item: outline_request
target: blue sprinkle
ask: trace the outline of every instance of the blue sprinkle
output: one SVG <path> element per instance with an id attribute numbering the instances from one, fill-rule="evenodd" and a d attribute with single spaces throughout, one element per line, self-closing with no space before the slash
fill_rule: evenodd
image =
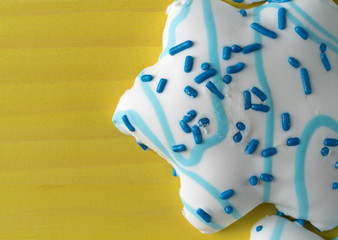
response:
<path id="1" fill-rule="evenodd" d="M 288 131 L 290 128 L 291 123 L 290 120 L 290 114 L 286 112 L 286 113 L 281 114 L 282 129 L 285 131 Z"/>
<path id="2" fill-rule="evenodd" d="M 260 142 L 256 139 L 252 139 L 247 146 L 245 151 L 246 153 L 251 155 L 252 154 L 254 153 L 257 148 L 257 147 L 259 143 Z"/>
<path id="3" fill-rule="evenodd" d="M 244 1 L 242 0 L 231 0 L 234 2 L 238 3 L 242 3 Z"/>
<path id="4" fill-rule="evenodd" d="M 256 231 L 259 232 L 263 229 L 263 226 L 260 225 L 256 227 Z"/>
<path id="5" fill-rule="evenodd" d="M 326 54 L 323 52 L 322 54 L 321 52 L 321 56 L 320 54 L 322 62 L 326 71 L 330 71 L 331 69 L 331 65 L 328 59 Z"/>
<path id="6" fill-rule="evenodd" d="M 240 72 L 241 71 L 245 68 L 245 64 L 241 62 L 237 63 L 237 64 L 232 66 L 228 66 L 226 69 L 227 74 L 231 74 Z"/>
<path id="7" fill-rule="evenodd" d="M 147 151 L 149 149 L 148 146 L 147 146 L 144 144 L 137 142 L 138 145 L 145 151 Z"/>
<path id="8" fill-rule="evenodd" d="M 122 118 L 122 120 L 127 128 L 130 130 L 128 131 L 135 132 L 135 128 L 134 127 L 130 122 L 127 116 L 128 115 L 123 115 Z"/>
<path id="9" fill-rule="evenodd" d="M 173 170 L 172 175 L 175 177 L 177 177 L 177 173 L 174 167 Z"/>
<path id="10" fill-rule="evenodd" d="M 251 90 L 251 92 L 255 94 L 260 100 L 264 102 L 267 98 L 267 97 L 259 88 L 255 87 L 254 86 Z"/>
<path id="11" fill-rule="evenodd" d="M 187 114 L 183 116 L 183 120 L 186 122 L 190 122 L 191 121 L 195 118 L 197 114 L 195 110 L 190 110 Z"/>
<path id="12" fill-rule="evenodd" d="M 323 147 L 321 150 L 321 155 L 325 157 L 326 156 L 328 155 L 330 150 L 329 149 L 328 147 Z"/>
<path id="13" fill-rule="evenodd" d="M 300 139 L 297 137 L 293 137 L 295 138 L 289 138 L 287 141 L 287 145 L 290 146 L 295 146 L 299 144 L 300 143 Z"/>
<path id="14" fill-rule="evenodd" d="M 221 100 L 223 100 L 225 97 L 224 96 L 210 80 L 206 85 L 207 88 L 213 93 Z"/>
<path id="15" fill-rule="evenodd" d="M 328 46 L 324 43 L 321 43 L 320 46 L 320 48 L 319 48 L 322 53 L 326 51 L 327 47 Z"/>
<path id="16" fill-rule="evenodd" d="M 189 96 L 193 98 L 197 97 L 198 93 L 197 90 L 196 90 L 193 88 L 189 86 L 188 86 L 184 88 L 184 92 Z"/>
<path id="17" fill-rule="evenodd" d="M 202 118 L 198 121 L 198 125 L 201 127 L 207 127 L 209 125 L 210 121 L 208 118 Z"/>
<path id="18" fill-rule="evenodd" d="M 167 79 L 161 78 L 157 87 L 157 93 L 162 93 L 167 83 Z"/>
<path id="19" fill-rule="evenodd" d="M 194 125 L 191 130 L 192 130 L 193 135 L 195 143 L 197 144 L 201 144 L 202 142 L 202 135 L 200 129 L 197 125 Z"/>
<path id="20" fill-rule="evenodd" d="M 186 150 L 186 146 L 183 144 L 178 144 L 180 145 L 175 145 L 172 147 L 172 151 L 175 152 L 181 152 Z"/>
<path id="21" fill-rule="evenodd" d="M 237 122 L 236 127 L 239 129 L 237 130 L 244 131 L 246 129 L 246 125 L 242 122 Z"/>
<path id="22" fill-rule="evenodd" d="M 206 223 L 210 223 L 212 219 L 212 217 L 202 209 L 200 207 L 197 211 L 197 213 Z"/>
<path id="23" fill-rule="evenodd" d="M 260 175 L 260 179 L 263 181 L 267 182 L 271 182 L 273 180 L 273 176 L 269 174 L 263 173 Z"/>
<path id="24" fill-rule="evenodd" d="M 277 38 L 277 34 L 274 32 L 264 27 L 257 23 L 253 23 L 249 26 L 251 26 L 251 28 L 260 33 L 263 35 L 264 35 L 273 39 L 276 39 Z"/>
<path id="25" fill-rule="evenodd" d="M 231 51 L 235 53 L 238 53 L 242 51 L 242 49 L 239 45 L 235 44 L 231 46 Z"/>
<path id="26" fill-rule="evenodd" d="M 237 143 L 241 141 L 242 140 L 242 136 L 241 132 L 237 132 L 233 137 L 233 140 Z"/>
<path id="27" fill-rule="evenodd" d="M 336 182 L 335 181 L 332 185 L 332 189 L 335 190 L 337 190 L 338 188 L 338 183 Z"/>
<path id="28" fill-rule="evenodd" d="M 298 68 L 300 66 L 300 62 L 295 58 L 294 57 L 290 57 L 289 56 L 288 61 L 292 67 L 293 66 L 294 68 Z"/>
<path id="29" fill-rule="evenodd" d="M 193 43 L 193 42 L 189 40 L 187 41 L 186 41 L 173 47 L 169 50 L 169 54 L 173 56 L 174 55 L 178 53 L 191 47 L 192 47 Z"/>
<path id="30" fill-rule="evenodd" d="M 264 112 L 268 112 L 270 109 L 270 107 L 266 105 L 260 104 L 252 104 L 251 107 L 252 110 Z"/>
<path id="31" fill-rule="evenodd" d="M 243 93 L 244 97 L 244 104 L 245 102 L 244 106 L 244 109 L 247 110 L 251 108 L 251 93 L 247 90 L 246 89 Z"/>
<path id="32" fill-rule="evenodd" d="M 280 211 L 276 208 L 277 215 L 282 217 L 283 215 L 284 217 L 284 213 Z"/>
<path id="33" fill-rule="evenodd" d="M 206 62 L 204 63 L 202 63 L 201 68 L 203 70 L 208 70 L 210 68 L 210 64 Z"/>
<path id="34" fill-rule="evenodd" d="M 248 45 L 244 47 L 243 46 L 242 52 L 243 54 L 247 54 L 261 49 L 262 47 L 263 46 L 259 43 L 254 43 L 249 45 Z"/>
<path id="35" fill-rule="evenodd" d="M 209 69 L 206 71 L 200 74 L 196 77 L 195 77 L 194 81 L 195 79 L 195 82 L 199 84 L 211 77 L 215 75 L 216 75 L 217 71 L 216 70 L 211 68 L 212 69 Z"/>
<path id="36" fill-rule="evenodd" d="M 251 186 L 256 186 L 258 182 L 258 178 L 255 176 L 251 176 L 249 180 Z"/>
<path id="37" fill-rule="evenodd" d="M 230 75 L 225 75 L 223 78 L 223 82 L 227 84 L 230 84 L 232 80 L 232 76 Z"/>
<path id="38" fill-rule="evenodd" d="M 304 226 L 305 222 L 303 219 L 296 219 L 293 221 L 301 225 L 302 226 Z"/>
<path id="39" fill-rule="evenodd" d="M 193 65 L 193 57 L 191 56 L 186 56 L 185 61 L 184 67 L 184 71 L 187 73 L 191 72 Z"/>
<path id="40" fill-rule="evenodd" d="M 286 28 L 286 9 L 282 7 L 280 9 L 279 7 L 278 14 L 278 29 L 283 30 Z"/>
<path id="41" fill-rule="evenodd" d="M 141 76 L 141 81 L 144 82 L 149 82 L 153 80 L 153 76 L 148 74 L 144 75 Z"/>
<path id="42" fill-rule="evenodd" d="M 233 207 L 231 206 L 226 206 L 224 209 L 224 210 L 227 214 L 231 214 L 233 211 Z"/>
<path id="43" fill-rule="evenodd" d="M 298 34 L 299 36 L 305 40 L 308 38 L 308 34 L 305 29 L 300 26 L 296 26 L 295 29 L 295 30 Z"/>
<path id="44" fill-rule="evenodd" d="M 261 155 L 263 157 L 269 157 L 276 154 L 277 153 L 277 149 L 275 147 L 272 147 L 262 150 Z"/>
<path id="45" fill-rule="evenodd" d="M 325 138 L 327 139 L 324 139 L 323 143 L 325 146 L 334 147 L 338 146 L 338 139 L 329 138 Z"/>
<path id="46" fill-rule="evenodd" d="M 222 56 L 224 60 L 229 60 L 231 56 L 231 51 L 230 47 L 226 46 L 223 48 L 223 55 Z"/>
<path id="47" fill-rule="evenodd" d="M 335 165 L 335 169 L 338 169 L 338 161 L 336 161 Z"/>
<path id="48" fill-rule="evenodd" d="M 227 190 L 221 193 L 220 196 L 221 199 L 224 200 L 231 198 L 234 194 L 235 193 L 233 189 L 228 189 L 230 190 Z"/>
<path id="49" fill-rule="evenodd" d="M 307 69 L 302 67 L 300 71 L 303 84 L 304 91 L 306 95 L 310 94 L 312 93 L 311 84 L 310 86 L 310 81 Z"/>
<path id="50" fill-rule="evenodd" d="M 180 125 L 182 129 L 185 133 L 191 133 L 191 129 L 187 123 L 186 121 L 182 120 L 180 121 Z"/>
<path id="51" fill-rule="evenodd" d="M 243 9 L 239 9 L 241 10 L 239 11 L 242 16 L 245 17 L 247 16 L 247 12 Z"/>

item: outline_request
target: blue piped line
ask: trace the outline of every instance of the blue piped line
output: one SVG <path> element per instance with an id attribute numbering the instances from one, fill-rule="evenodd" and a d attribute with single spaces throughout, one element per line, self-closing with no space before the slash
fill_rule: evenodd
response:
<path id="1" fill-rule="evenodd" d="M 177 26 L 188 16 L 190 9 L 190 5 L 191 1 L 187 1 L 187 3 L 183 5 L 181 10 L 178 14 L 172 21 L 169 27 L 168 34 L 168 39 L 166 47 L 160 55 L 159 59 L 160 59 L 169 53 L 169 49 L 173 47 L 176 41 L 176 36 L 175 34 Z"/>
<path id="2" fill-rule="evenodd" d="M 194 166 L 200 162 L 202 158 L 204 152 L 208 149 L 218 144 L 223 141 L 226 136 L 228 132 L 228 120 L 223 106 L 216 95 L 212 93 L 211 97 L 218 128 L 216 133 L 209 138 L 204 140 L 204 144 L 200 145 L 196 145 L 191 149 L 191 153 L 189 157 L 185 158 L 179 153 L 174 153 L 175 157 L 181 165 L 187 167 Z M 206 26 L 208 38 L 209 55 L 210 59 L 210 64 L 219 70 L 213 79 L 215 79 L 213 82 L 216 87 L 221 91 L 223 89 L 223 85 L 222 81 L 217 81 L 220 77 L 219 75 L 220 69 L 220 65 L 218 56 L 217 45 L 218 47 L 216 30 L 209 0 L 203 0 L 203 10 Z M 148 84 L 141 84 L 143 90 L 150 101 L 156 113 L 168 144 L 170 146 L 176 145 L 175 140 L 170 129 L 165 113 L 159 101 L 151 89 Z"/>
<path id="3" fill-rule="evenodd" d="M 289 5 L 296 11 L 307 21 L 312 25 L 319 31 L 327 37 L 331 39 L 337 43 L 335 44 L 338 44 L 338 40 L 336 37 L 323 27 L 317 22 L 309 15 L 297 5 L 293 2 L 289 2 Z"/>
<path id="4" fill-rule="evenodd" d="M 186 210 L 187 210 L 199 220 L 206 225 L 212 228 L 217 230 L 221 230 L 225 228 L 224 227 L 219 225 L 214 222 L 207 223 L 202 217 L 197 214 L 197 209 L 196 211 L 193 207 L 183 200 L 182 196 L 181 199 L 181 200 Z"/>
<path id="5" fill-rule="evenodd" d="M 276 222 L 275 226 L 271 234 L 270 239 L 271 240 L 280 240 L 281 238 L 281 237 L 283 230 L 285 224 L 287 220 L 285 219 L 287 218 L 282 217 L 278 217 L 277 221 Z"/>
<path id="6" fill-rule="evenodd" d="M 261 51 L 257 51 L 255 54 L 256 70 L 258 77 L 260 83 L 261 83 L 263 90 L 268 96 L 268 105 L 271 106 L 271 110 L 267 114 L 266 123 L 266 138 L 265 147 L 273 146 L 274 112 L 273 108 L 273 104 L 269 87 L 267 83 L 264 69 L 263 64 Z M 289 1 L 290 6 L 294 8 L 298 12 L 309 22 L 316 28 L 326 36 L 333 40 L 337 43 L 337 38 L 330 33 L 322 27 L 296 5 L 290 2 Z M 309 29 L 306 29 L 311 36 L 311 41 L 320 44 L 326 42 L 328 48 L 338 54 L 338 47 L 327 41 L 320 37 Z M 277 4 L 270 4 L 266 5 L 263 5 L 254 9 L 254 21 L 258 23 L 260 22 L 260 11 L 267 7 L 271 7 L 279 9 L 281 6 Z M 264 172 L 268 173 L 272 171 L 272 158 L 270 157 L 264 159 Z M 264 183 L 263 201 L 266 202 L 268 201 L 270 194 L 270 183 Z M 300 26 L 305 27 L 295 16 L 288 11 L 287 18 L 294 24 Z M 255 30 L 255 42 L 261 43 L 261 36 Z"/>
<path id="7" fill-rule="evenodd" d="M 298 216 L 302 219 L 308 219 L 308 202 L 306 186 L 305 181 L 305 163 L 307 148 L 312 136 L 317 129 L 321 127 L 326 127 L 338 133 L 338 122 L 334 119 L 329 116 L 325 115 L 318 115 L 309 121 L 305 127 L 300 137 L 301 141 L 297 148 L 295 160 L 295 187 L 298 203 L 299 212 Z"/>
<path id="8" fill-rule="evenodd" d="M 315 32 L 311 31 L 312 30 L 308 28 L 298 19 L 289 11 L 288 12 L 287 17 L 294 25 L 304 27 L 302 28 L 307 28 L 307 31 L 310 36 L 311 34 L 311 40 L 319 45 L 324 42 L 326 43 L 327 47 L 333 51 L 338 54 L 338 47 L 322 38 L 318 36 Z M 327 37 L 328 37 L 337 43 L 338 43 L 337 38 L 322 27 L 317 23 L 315 25 L 314 20 L 310 21 L 306 18 L 310 23 Z M 278 9 L 282 6 L 272 3 L 267 5 L 262 5 L 254 9 L 254 11 L 258 13 L 265 8 L 269 8 L 270 7 Z M 290 6 L 291 6 L 295 5 L 291 2 L 289 2 Z M 259 16 L 254 16 L 254 18 L 255 18 Z"/>
<path id="9" fill-rule="evenodd" d="M 219 199 L 220 192 L 211 184 L 197 174 L 186 169 L 182 166 L 184 162 L 177 162 L 172 156 L 166 149 L 161 142 L 151 130 L 137 112 L 132 110 L 126 111 L 120 111 L 115 113 L 113 119 L 114 124 L 118 127 L 121 122 L 121 117 L 126 114 L 130 117 L 138 128 L 140 132 L 156 146 L 166 157 L 172 161 L 175 166 L 174 167 L 201 186 L 203 188 L 212 196 L 218 201 L 220 205 L 224 206 L 231 204 L 227 201 Z M 240 213 L 235 209 L 231 215 L 234 219 L 238 219 L 242 217 Z M 180 155 L 177 153 L 173 153 L 174 156 Z"/>
<path id="10" fill-rule="evenodd" d="M 117 126 L 115 127 L 119 128 L 120 120 L 122 116 L 126 114 L 134 121 L 138 128 L 150 141 L 151 142 L 155 144 L 158 149 L 166 156 L 171 159 L 172 159 L 171 155 L 169 153 L 158 138 L 156 136 L 150 129 L 141 117 L 137 112 L 132 110 L 127 110 L 129 111 L 120 111 L 115 113 L 113 117 L 113 123 Z"/>
<path id="11" fill-rule="evenodd" d="M 267 95 L 266 105 L 270 106 L 270 110 L 266 114 L 266 123 L 265 144 L 266 148 L 273 146 L 274 128 L 274 115 L 273 100 L 272 100 L 270 88 L 268 84 L 267 79 L 264 68 L 262 56 L 262 51 L 255 51 L 255 63 L 257 76 L 259 81 L 261 85 L 262 91 Z M 264 182 L 263 197 L 263 202 L 268 202 L 270 198 L 270 193 L 271 187 L 270 182 Z M 264 172 L 268 174 L 272 174 L 272 157 L 265 157 L 264 160 Z M 263 6 L 254 9 L 254 20 L 256 23 L 260 23 L 260 11 L 264 8 Z M 255 31 L 255 43 L 261 43 L 263 37 L 259 33 Z M 271 7 L 272 4 L 267 5 Z"/>
<path id="12" fill-rule="evenodd" d="M 310 39 L 314 42 L 318 44 L 318 45 L 322 43 L 322 42 L 326 42 L 323 38 L 320 37 L 312 31 L 310 30 L 312 29 L 307 28 L 307 30 L 308 34 L 312 37 Z M 295 17 L 292 13 L 288 12 L 287 17 L 292 23 L 296 25 L 301 26 L 304 28 L 306 28 L 306 26 Z M 338 47 L 329 42 L 327 42 L 327 46 L 329 48 L 336 53 L 338 53 Z"/>

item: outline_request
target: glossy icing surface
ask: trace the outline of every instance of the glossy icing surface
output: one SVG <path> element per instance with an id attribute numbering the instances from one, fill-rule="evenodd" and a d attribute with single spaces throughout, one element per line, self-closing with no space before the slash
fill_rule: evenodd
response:
<path id="1" fill-rule="evenodd" d="M 251 230 L 251 235 L 250 240 L 268 240 L 272 239 L 277 240 L 324 240 L 321 237 L 309 231 L 302 226 L 298 223 L 289 221 L 285 218 L 278 216 L 267 216 L 262 219 L 253 226 Z"/>
<path id="2" fill-rule="evenodd" d="M 174 168 L 181 181 L 180 195 L 184 206 L 183 213 L 190 223 L 203 232 L 209 233 L 219 231 L 234 222 L 262 202 L 273 202 L 280 211 L 299 219 L 306 219 L 322 230 L 332 229 L 338 225 L 338 193 L 334 187 L 338 180 L 337 165 L 338 112 L 334 105 L 338 102 L 337 60 L 338 46 L 336 22 L 338 15 L 333 3 L 325 0 L 298 0 L 282 3 L 269 3 L 247 11 L 247 16 L 243 16 L 238 10 L 223 2 L 216 0 L 180 0 L 168 7 L 168 17 L 163 36 L 163 52 L 155 65 L 142 71 L 136 79 L 133 87 L 122 96 L 112 120 L 123 133 L 132 135 L 142 147 L 148 146 L 167 160 Z"/>

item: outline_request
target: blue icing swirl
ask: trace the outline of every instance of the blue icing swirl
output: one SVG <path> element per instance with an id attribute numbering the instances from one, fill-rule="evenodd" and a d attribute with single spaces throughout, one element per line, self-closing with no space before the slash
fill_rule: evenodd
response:
<path id="1" fill-rule="evenodd" d="M 137 112 L 131 110 L 115 113 L 113 120 L 116 125 L 120 125 L 120 118 L 126 113 L 135 125 L 166 157 L 172 161 L 176 168 L 203 188 L 223 206 L 231 205 L 228 201 L 220 200 L 219 197 L 220 192 L 211 184 L 197 174 L 186 169 L 185 167 L 191 167 L 196 165 L 200 162 L 205 151 L 210 148 L 222 142 L 228 133 L 228 121 L 223 104 L 217 96 L 213 94 L 211 96 L 213 108 L 217 124 L 217 130 L 216 134 L 204 140 L 203 144 L 194 146 L 189 157 L 185 158 L 179 153 L 169 152 L 147 125 Z M 297 147 L 296 164 L 296 176 L 295 185 L 299 208 L 299 217 L 307 220 L 308 208 L 308 202 L 304 174 L 304 165 L 307 146 L 314 131 L 321 126 L 325 126 L 338 132 L 338 123 L 333 119 L 328 116 L 320 115 L 311 120 L 305 128 L 301 137 L 302 141 Z M 225 85 L 221 80 L 217 34 L 213 15 L 210 0 L 202 0 L 203 13 L 208 40 L 209 58 L 210 64 L 217 70 L 217 74 L 211 78 L 213 83 L 221 92 Z M 261 88 L 267 97 L 266 103 L 271 109 L 266 114 L 265 147 L 268 148 L 273 146 L 274 129 L 274 115 L 273 102 L 263 63 L 262 51 L 254 52 L 256 72 Z M 166 142 L 170 147 L 177 144 L 170 128 L 164 111 L 157 97 L 147 83 L 141 82 L 141 86 L 144 92 L 150 101 L 156 113 L 164 133 Z M 187 0 L 178 14 L 172 21 L 169 27 L 168 42 L 166 47 L 160 55 L 160 59 L 168 54 L 169 49 L 176 43 L 176 38 L 175 34 L 177 26 L 189 15 L 191 0 Z M 337 44 L 337 38 L 314 20 L 295 4 L 290 2 L 290 6 L 295 10 L 315 28 L 325 36 L 333 41 Z M 311 41 L 319 44 L 325 41 L 328 48 L 337 53 L 338 49 L 336 45 L 325 40 L 307 28 Z M 267 7 L 280 8 L 280 5 L 271 3 L 254 9 L 254 21 L 260 24 L 260 11 Z M 264 158 L 264 171 L 267 175 L 272 173 L 272 156 Z M 263 202 L 268 202 L 270 198 L 270 182 L 264 182 Z M 305 26 L 289 11 L 286 18 L 296 25 Z M 188 211 L 201 220 L 195 210 L 187 203 L 182 198 L 182 201 Z M 262 37 L 259 33 L 255 32 L 255 43 L 262 43 Z M 238 220 L 241 216 L 235 208 L 231 215 Z M 223 227 L 211 222 L 209 226 L 218 230 L 223 229 Z M 280 229 L 276 229 L 275 237 L 279 235 Z M 144 73 L 142 72 L 139 77 Z"/>
<path id="2" fill-rule="evenodd" d="M 287 218 L 282 217 L 278 217 L 277 221 L 276 222 L 275 226 L 271 234 L 270 239 L 273 240 L 280 240 L 281 238 L 282 233 L 284 228 L 284 226 L 287 220 L 285 219 Z"/>
<path id="3" fill-rule="evenodd" d="M 183 5 L 181 10 L 177 16 L 173 19 L 169 27 L 168 38 L 167 46 L 166 47 L 160 55 L 159 59 L 160 59 L 168 54 L 170 49 L 175 45 L 176 40 L 176 36 L 175 32 L 177 27 L 188 15 L 190 10 L 191 2 L 193 0 L 187 0 L 184 5 Z M 177 1 L 178 0 L 174 1 L 177 2 Z"/>
<path id="4" fill-rule="evenodd" d="M 271 106 L 270 110 L 267 114 L 266 123 L 266 127 L 265 146 L 269 147 L 273 146 L 273 142 L 274 116 L 273 105 L 270 90 L 267 81 L 263 63 L 262 58 L 262 52 L 258 50 L 255 54 L 256 70 L 258 78 L 263 90 L 266 94 L 268 98 L 267 101 L 267 105 Z M 298 6 L 291 2 L 287 3 L 294 9 L 302 16 L 315 28 L 327 37 L 333 40 L 337 43 L 337 38 L 335 37 L 328 31 L 308 15 Z M 338 53 L 338 47 L 327 41 L 320 37 L 308 28 L 306 28 L 308 32 L 311 37 L 310 38 L 314 43 L 320 44 L 323 42 L 327 42 L 327 46 L 336 53 Z M 272 7 L 278 9 L 282 7 L 278 4 L 272 3 L 268 3 L 270 4 L 263 5 L 254 9 L 254 21 L 260 24 L 260 13 L 263 9 Z M 270 197 L 270 188 L 271 190 L 270 182 L 264 182 L 263 202 L 268 202 Z M 264 158 L 264 173 L 272 173 L 272 157 Z M 305 28 L 304 24 L 299 20 L 289 11 L 286 18 L 294 24 Z M 255 42 L 261 43 L 262 40 L 261 35 L 255 32 Z"/>
<path id="5" fill-rule="evenodd" d="M 295 159 L 295 188 L 298 202 L 299 214 L 299 218 L 308 219 L 308 200 L 306 187 L 305 180 L 305 159 L 307 148 L 312 136 L 317 129 L 321 127 L 326 127 L 338 133 L 338 122 L 329 116 L 325 115 L 318 115 L 309 121 L 305 127 L 300 138 L 302 139 L 301 143 L 298 146 Z"/>

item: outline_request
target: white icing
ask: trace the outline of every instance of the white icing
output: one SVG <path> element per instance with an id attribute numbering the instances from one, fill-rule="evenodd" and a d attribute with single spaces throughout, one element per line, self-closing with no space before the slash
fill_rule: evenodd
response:
<path id="1" fill-rule="evenodd" d="M 280 211 L 295 218 L 305 218 L 321 230 L 331 229 L 338 225 L 338 191 L 332 189 L 332 183 L 337 181 L 337 170 L 334 166 L 337 159 L 337 149 L 330 146 L 330 154 L 324 158 L 320 153 L 325 138 L 338 138 L 338 113 L 336 105 L 338 101 L 337 60 L 337 11 L 325 0 L 297 0 L 291 1 L 331 34 L 328 34 L 307 19 L 289 3 L 269 4 L 254 10 L 247 10 L 248 16 L 243 18 L 236 9 L 219 0 L 180 0 L 173 3 L 167 10 L 168 20 L 163 33 L 163 47 L 164 51 L 156 64 L 144 70 L 136 79 L 133 87 L 123 95 L 117 107 L 113 121 L 122 132 L 134 136 L 138 142 L 145 144 L 158 153 L 174 166 L 181 180 L 180 196 L 185 205 L 184 215 L 190 223 L 202 232 L 211 233 L 226 227 L 264 201 L 273 202 Z M 300 182 L 294 178 L 301 172 L 296 172 L 295 165 L 297 152 L 307 140 L 302 137 L 308 123 L 319 115 L 328 115 L 333 122 L 333 129 L 321 126 L 313 133 L 308 145 L 305 157 L 304 180 L 309 211 L 299 210 L 304 205 L 297 195 Z M 264 91 L 271 90 L 265 103 L 271 107 L 270 112 L 265 113 L 244 109 L 243 90 L 249 90 L 255 86 Z M 190 128 L 197 123 L 200 118 L 206 117 L 210 118 L 210 125 L 201 129 L 204 142 L 196 147 L 193 136 L 182 131 L 179 122 L 187 112 L 193 109 L 197 111 L 197 117 L 189 123 Z M 277 30 L 277 9 L 272 6 L 282 7 L 302 24 L 309 33 L 309 39 L 303 40 L 294 30 L 296 25 L 288 18 L 285 30 Z M 243 47 L 256 42 L 261 38 L 262 50 L 248 54 L 232 53 L 229 60 L 222 60 L 222 47 L 237 44 Z M 305 95 L 300 74 L 300 68 L 295 69 L 287 62 L 290 56 L 297 58 L 309 72 L 312 94 Z M 208 61 L 218 74 L 200 84 L 194 83 L 194 78 L 204 71 L 199 66 Z M 228 66 L 233 65 L 241 61 L 246 64 L 245 70 L 231 75 L 234 80 L 228 85 L 221 82 Z M 261 25 L 279 34 L 276 40 L 256 33 L 249 25 L 259 17 Z M 326 52 L 332 68 L 329 72 L 325 70 L 320 58 L 319 44 L 322 40 L 328 45 Z M 255 186 L 249 185 L 249 179 L 252 175 L 259 177 L 261 173 L 270 173 L 275 177 L 271 183 L 260 182 Z M 193 41 L 193 46 L 173 56 L 167 54 L 166 50 L 188 40 Z M 275 147 L 278 153 L 271 158 L 271 172 L 260 152 L 267 147 Z M 291 117 L 291 129 L 286 132 L 282 130 L 280 116 L 284 112 L 289 112 Z M 224 100 L 219 100 L 205 85 L 211 79 L 225 96 Z M 241 142 L 235 143 L 232 136 L 238 132 L 236 124 L 239 120 L 246 124 L 246 130 L 242 131 L 243 138 Z M 246 154 L 244 150 L 253 137 L 261 142 L 253 155 Z M 183 72 L 186 55 L 194 56 L 193 70 L 189 73 Z M 200 207 L 212 217 L 211 223 L 207 223 L 195 213 Z M 262 86 L 262 75 L 257 74 L 261 66 L 258 60 L 261 55 L 268 87 Z M 219 198 L 219 193 L 232 188 L 236 194 L 226 201 Z M 194 98 L 188 97 L 183 90 L 188 85 L 198 90 L 198 96 Z M 301 145 L 292 147 L 286 146 L 286 140 L 290 137 L 300 137 Z M 168 82 L 162 94 L 155 92 L 160 78 L 166 78 Z M 121 120 L 122 115 L 127 115 L 132 125 L 136 128 L 135 132 L 130 132 Z M 188 150 L 181 153 L 173 153 L 172 146 L 177 144 L 184 144 Z M 141 82 L 140 77 L 144 74 L 151 74 L 155 78 L 150 82 Z M 223 208 L 230 205 L 234 208 L 233 214 L 226 214 Z M 215 140 L 220 142 L 204 150 L 203 146 Z M 253 103 L 263 103 L 255 95 L 251 94 Z M 213 27 L 217 36 L 217 45 L 213 44 Z M 207 16 L 209 6 L 213 17 Z M 144 123 L 150 130 L 145 130 Z M 226 117 L 221 114 L 225 110 Z M 211 48 L 217 49 L 210 52 Z"/>
<path id="2" fill-rule="evenodd" d="M 251 235 L 250 240 L 268 240 L 272 239 L 285 240 L 323 240 L 323 238 L 309 231 L 299 224 L 295 222 L 292 222 L 282 217 L 276 216 L 267 216 L 262 219 L 253 226 L 251 230 Z M 257 231 L 257 227 L 262 227 L 260 231 Z"/>

